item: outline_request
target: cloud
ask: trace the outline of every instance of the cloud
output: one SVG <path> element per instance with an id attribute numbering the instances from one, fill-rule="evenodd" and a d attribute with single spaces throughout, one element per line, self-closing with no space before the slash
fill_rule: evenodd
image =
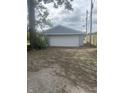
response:
<path id="1" fill-rule="evenodd" d="M 53 8 L 53 5 L 51 4 L 47 5 L 49 13 L 50 13 L 49 17 L 52 21 L 54 24 L 55 25 L 62 25 L 78 30 L 85 31 L 85 27 L 82 26 L 86 24 L 85 22 L 87 21 L 85 21 L 86 15 L 86 10 L 90 11 L 90 0 L 75 0 L 72 2 L 72 6 L 74 10 L 73 11 L 65 10 L 64 7 L 62 7 L 57 9 Z M 93 18 L 92 16 L 93 22 L 92 20 L 93 24 L 93 31 L 96 31 L 97 25 L 96 27 L 97 23 L 97 7 L 96 2 L 98 1 L 95 1 L 93 11 Z M 90 21 L 88 18 L 88 26 L 90 25 Z"/>

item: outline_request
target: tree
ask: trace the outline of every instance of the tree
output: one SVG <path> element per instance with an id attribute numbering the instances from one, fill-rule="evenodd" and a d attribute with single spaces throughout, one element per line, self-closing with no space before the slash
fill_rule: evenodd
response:
<path id="1" fill-rule="evenodd" d="M 36 40 L 35 36 L 36 38 L 35 27 L 35 4 L 34 0 L 27 0 L 28 8 L 28 17 L 29 21 L 28 19 L 29 22 L 28 27 L 29 25 L 30 37 L 30 42 L 31 48 L 36 48 L 35 38 Z"/>
<path id="2" fill-rule="evenodd" d="M 36 25 L 40 25 L 41 28 L 46 24 L 50 23 L 49 22 L 48 23 L 46 19 L 49 13 L 48 14 L 47 9 L 43 4 L 53 3 L 53 7 L 58 8 L 60 6 L 64 5 L 65 7 L 65 9 L 72 10 L 73 10 L 72 7 L 71 3 L 70 2 L 74 0 L 27 0 L 28 8 L 28 21 L 29 25 L 28 23 L 30 34 L 30 42 L 31 48 L 35 48 L 37 47 L 36 42 L 36 31 L 35 27 Z M 37 13 L 36 15 L 38 16 L 36 20 L 36 18 L 35 15 L 37 9 Z"/>

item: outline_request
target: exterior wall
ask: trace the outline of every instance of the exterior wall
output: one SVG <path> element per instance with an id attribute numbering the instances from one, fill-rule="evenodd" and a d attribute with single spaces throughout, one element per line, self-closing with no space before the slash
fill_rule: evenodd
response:
<path id="1" fill-rule="evenodd" d="M 79 46 L 83 46 L 83 34 L 81 35 L 79 35 Z"/>
<path id="2" fill-rule="evenodd" d="M 56 46 L 69 47 L 79 47 L 81 45 L 82 47 L 83 43 L 81 43 L 83 39 L 82 38 L 81 40 L 82 36 L 76 35 L 61 35 L 59 36 L 48 36 L 49 42 L 49 46 Z"/>

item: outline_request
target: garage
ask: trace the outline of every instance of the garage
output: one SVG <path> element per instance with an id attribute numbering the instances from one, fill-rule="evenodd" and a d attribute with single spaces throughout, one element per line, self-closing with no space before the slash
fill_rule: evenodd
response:
<path id="1" fill-rule="evenodd" d="M 48 40 L 49 44 L 49 46 L 54 47 L 54 46 L 57 47 L 78 47 L 83 46 L 83 33 L 80 31 L 75 30 L 62 26 L 57 26 L 53 28 L 48 30 L 44 31 L 44 33 Z"/>
<path id="2" fill-rule="evenodd" d="M 50 46 L 79 46 L 79 37 L 77 36 L 50 36 L 49 39 L 50 37 L 49 41 L 50 39 L 49 43 L 50 41 Z"/>

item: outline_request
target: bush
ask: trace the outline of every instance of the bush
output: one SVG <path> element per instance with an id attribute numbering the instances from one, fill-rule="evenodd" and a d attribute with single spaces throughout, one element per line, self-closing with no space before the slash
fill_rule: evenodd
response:
<path id="1" fill-rule="evenodd" d="M 36 45 L 38 49 L 43 49 L 48 47 L 48 43 L 46 38 L 40 35 L 39 34 L 36 38 Z"/>

